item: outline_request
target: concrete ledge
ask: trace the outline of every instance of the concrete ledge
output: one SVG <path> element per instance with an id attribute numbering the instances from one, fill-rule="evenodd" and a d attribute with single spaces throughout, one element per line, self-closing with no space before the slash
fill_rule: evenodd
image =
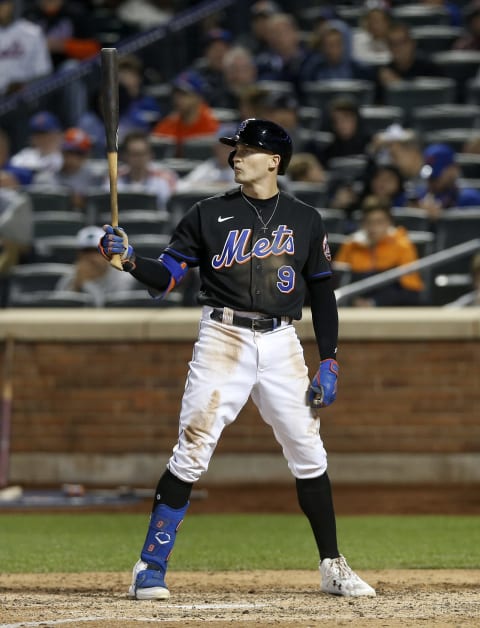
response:
<path id="1" fill-rule="evenodd" d="M 57 484 L 65 482 L 79 482 L 94 486 L 116 486 L 124 484 L 135 486 L 154 486 L 165 467 L 169 455 L 133 454 L 110 456 L 98 454 L 60 454 L 46 453 L 24 454 L 18 453 L 11 456 L 10 482 L 31 485 Z M 331 454 L 329 458 L 329 474 L 333 482 L 349 484 L 445 484 L 480 483 L 480 453 L 470 454 L 383 454 Z M 293 479 L 282 455 L 248 455 L 220 454 L 212 459 L 210 467 L 202 481 L 209 484 L 260 483 L 289 482 Z"/>
<path id="2" fill-rule="evenodd" d="M 196 339 L 200 314 L 200 308 L 116 309 L 33 309 L 5 309 L 0 312 L 0 339 L 9 334 L 22 341 L 100 341 L 104 339 L 132 341 L 165 340 L 177 341 Z M 340 308 L 340 336 L 342 340 L 409 340 L 460 339 L 469 340 L 480 339 L 480 308 L 467 308 L 458 310 L 437 308 L 384 308 L 363 310 Z M 302 321 L 295 323 L 300 337 L 306 340 L 314 338 L 310 310 L 306 307 Z"/>

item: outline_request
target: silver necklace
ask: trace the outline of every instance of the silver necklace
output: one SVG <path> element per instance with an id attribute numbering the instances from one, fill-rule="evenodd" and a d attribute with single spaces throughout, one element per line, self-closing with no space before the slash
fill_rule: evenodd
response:
<path id="1" fill-rule="evenodd" d="M 279 200 L 280 192 L 277 193 L 277 197 L 273 211 L 268 220 L 265 222 L 262 217 L 259 211 L 255 205 L 247 199 L 242 190 L 241 191 L 241 195 L 245 202 L 253 208 L 259 220 L 263 224 L 262 231 L 266 232 L 268 230 L 268 226 L 272 219 L 277 209 L 278 204 Z"/>

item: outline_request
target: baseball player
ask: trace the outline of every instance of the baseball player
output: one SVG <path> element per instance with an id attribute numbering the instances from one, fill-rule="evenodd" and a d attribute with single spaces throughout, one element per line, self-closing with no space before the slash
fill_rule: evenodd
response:
<path id="1" fill-rule="evenodd" d="M 148 286 L 152 295 L 161 298 L 182 280 L 190 267 L 199 267 L 201 282 L 199 301 L 203 311 L 181 405 L 178 439 L 155 494 L 150 523 L 128 594 L 133 598 L 147 600 L 169 598 L 165 575 L 178 528 L 186 514 L 193 483 L 205 472 L 223 429 L 234 421 L 250 395 L 265 422 L 270 425 L 296 481 L 299 504 L 310 522 L 319 553 L 322 592 L 347 596 L 374 596 L 376 591 L 354 573 L 338 550 L 335 518 L 324 446 L 320 437 L 317 410 L 331 404 L 336 398 L 338 367 L 336 356 L 338 321 L 336 302 L 331 285 L 330 251 L 320 212 L 278 188 L 277 175 L 284 174 L 292 154 L 292 140 L 283 128 L 268 120 L 248 119 L 241 123 L 234 137 L 220 137 L 221 142 L 231 146 L 230 163 L 239 187 L 196 203 L 179 222 L 169 244 L 157 260 L 138 257 L 124 232 L 107 225 L 98 247 L 105 258 L 120 253 L 124 269 Z M 319 368 L 310 384 L 301 345 L 291 321 L 300 319 L 307 286 L 310 294 L 313 323 L 321 359 Z"/>

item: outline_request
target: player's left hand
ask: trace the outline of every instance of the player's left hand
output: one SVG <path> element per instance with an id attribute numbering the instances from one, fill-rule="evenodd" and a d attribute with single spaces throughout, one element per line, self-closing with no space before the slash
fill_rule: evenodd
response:
<path id="1" fill-rule="evenodd" d="M 308 393 L 308 400 L 311 407 L 316 409 L 328 406 L 334 402 L 336 398 L 338 372 L 339 366 L 336 360 L 330 358 L 325 360 L 321 361 L 320 366 L 311 383 Z"/>

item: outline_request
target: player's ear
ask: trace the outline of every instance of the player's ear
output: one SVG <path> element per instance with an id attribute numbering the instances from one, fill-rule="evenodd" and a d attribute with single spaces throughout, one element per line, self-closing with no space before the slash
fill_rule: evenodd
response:
<path id="1" fill-rule="evenodd" d="M 281 156 L 277 154 L 273 154 L 270 159 L 269 168 L 273 170 L 273 169 L 278 168 L 280 167 L 281 157 Z"/>

